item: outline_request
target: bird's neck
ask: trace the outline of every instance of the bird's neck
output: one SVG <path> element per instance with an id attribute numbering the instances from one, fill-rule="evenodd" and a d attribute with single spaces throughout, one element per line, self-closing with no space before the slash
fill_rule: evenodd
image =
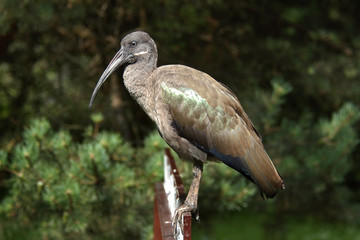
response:
<path id="1" fill-rule="evenodd" d="M 153 79 L 150 77 L 152 73 L 156 68 L 156 64 L 142 64 L 141 62 L 137 62 L 137 63 L 129 65 L 125 68 L 123 76 L 124 80 L 124 84 L 130 94 L 138 103 L 149 116 L 154 121 L 154 102 Z"/>

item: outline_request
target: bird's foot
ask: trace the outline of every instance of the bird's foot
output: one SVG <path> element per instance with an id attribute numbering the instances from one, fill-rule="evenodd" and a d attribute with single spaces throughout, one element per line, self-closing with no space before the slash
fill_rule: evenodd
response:
<path id="1" fill-rule="evenodd" d="M 196 203 L 190 203 L 186 201 L 185 201 L 183 205 L 182 205 L 176 209 L 172 220 L 172 224 L 174 227 L 174 232 L 175 236 L 177 234 L 178 226 L 177 224 L 179 224 L 181 232 L 184 233 L 184 228 L 183 224 L 182 217 L 184 213 L 188 212 L 193 213 L 191 214 L 195 216 L 196 221 L 200 222 L 199 211 Z"/>
<path id="2" fill-rule="evenodd" d="M 197 221 L 200 221 L 199 215 L 198 204 L 197 205 L 198 199 L 198 195 L 201 176 L 202 175 L 203 163 L 201 162 L 194 162 L 193 171 L 193 179 L 188 193 L 186 198 L 184 202 L 181 206 L 176 209 L 172 220 L 172 224 L 174 227 L 174 234 L 177 235 L 178 227 L 179 225 L 180 227 L 180 231 L 184 234 L 183 214 L 190 211 Z"/>

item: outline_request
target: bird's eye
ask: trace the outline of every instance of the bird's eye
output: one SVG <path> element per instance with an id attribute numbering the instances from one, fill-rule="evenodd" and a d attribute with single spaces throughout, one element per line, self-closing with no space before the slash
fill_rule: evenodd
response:
<path id="1" fill-rule="evenodd" d="M 133 47 L 134 47 L 138 44 L 134 41 L 133 41 L 129 44 Z"/>

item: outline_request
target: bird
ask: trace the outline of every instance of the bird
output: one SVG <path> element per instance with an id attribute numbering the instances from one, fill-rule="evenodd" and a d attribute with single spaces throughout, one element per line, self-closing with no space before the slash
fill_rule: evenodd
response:
<path id="1" fill-rule="evenodd" d="M 157 66 L 158 54 L 156 44 L 147 32 L 136 31 L 126 35 L 121 41 L 120 48 L 101 75 L 92 93 L 89 105 L 91 107 L 99 90 L 108 77 L 121 66 L 124 65 L 123 80 L 125 87 L 132 96 L 157 126 L 159 134 L 178 155 L 182 159 L 190 161 L 193 165 L 193 178 L 184 202 L 176 209 L 172 220 L 174 225 L 180 222 L 183 213 L 190 212 L 199 220 L 198 203 L 198 198 L 200 183 L 203 171 L 203 164 L 209 161 L 219 161 L 234 169 L 256 184 L 262 196 L 273 199 L 278 189 L 285 189 L 285 185 L 264 147 L 260 135 L 247 115 L 235 94 L 226 86 L 205 73 L 190 67 L 178 64 Z"/>

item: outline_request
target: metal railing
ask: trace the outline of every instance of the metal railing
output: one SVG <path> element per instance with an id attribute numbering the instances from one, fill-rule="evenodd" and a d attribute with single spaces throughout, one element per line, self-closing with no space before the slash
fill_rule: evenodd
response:
<path id="1" fill-rule="evenodd" d="M 172 218 L 177 207 L 179 207 L 186 197 L 183 184 L 174 160 L 170 152 L 170 149 L 166 149 L 164 157 L 164 182 L 155 184 L 154 214 L 154 222 L 153 226 L 154 230 L 154 240 L 172 239 L 181 240 L 191 240 L 191 213 L 184 213 L 182 218 L 183 232 L 180 228 L 180 225 L 172 226 Z M 178 227 L 175 232 L 174 227 Z"/>

